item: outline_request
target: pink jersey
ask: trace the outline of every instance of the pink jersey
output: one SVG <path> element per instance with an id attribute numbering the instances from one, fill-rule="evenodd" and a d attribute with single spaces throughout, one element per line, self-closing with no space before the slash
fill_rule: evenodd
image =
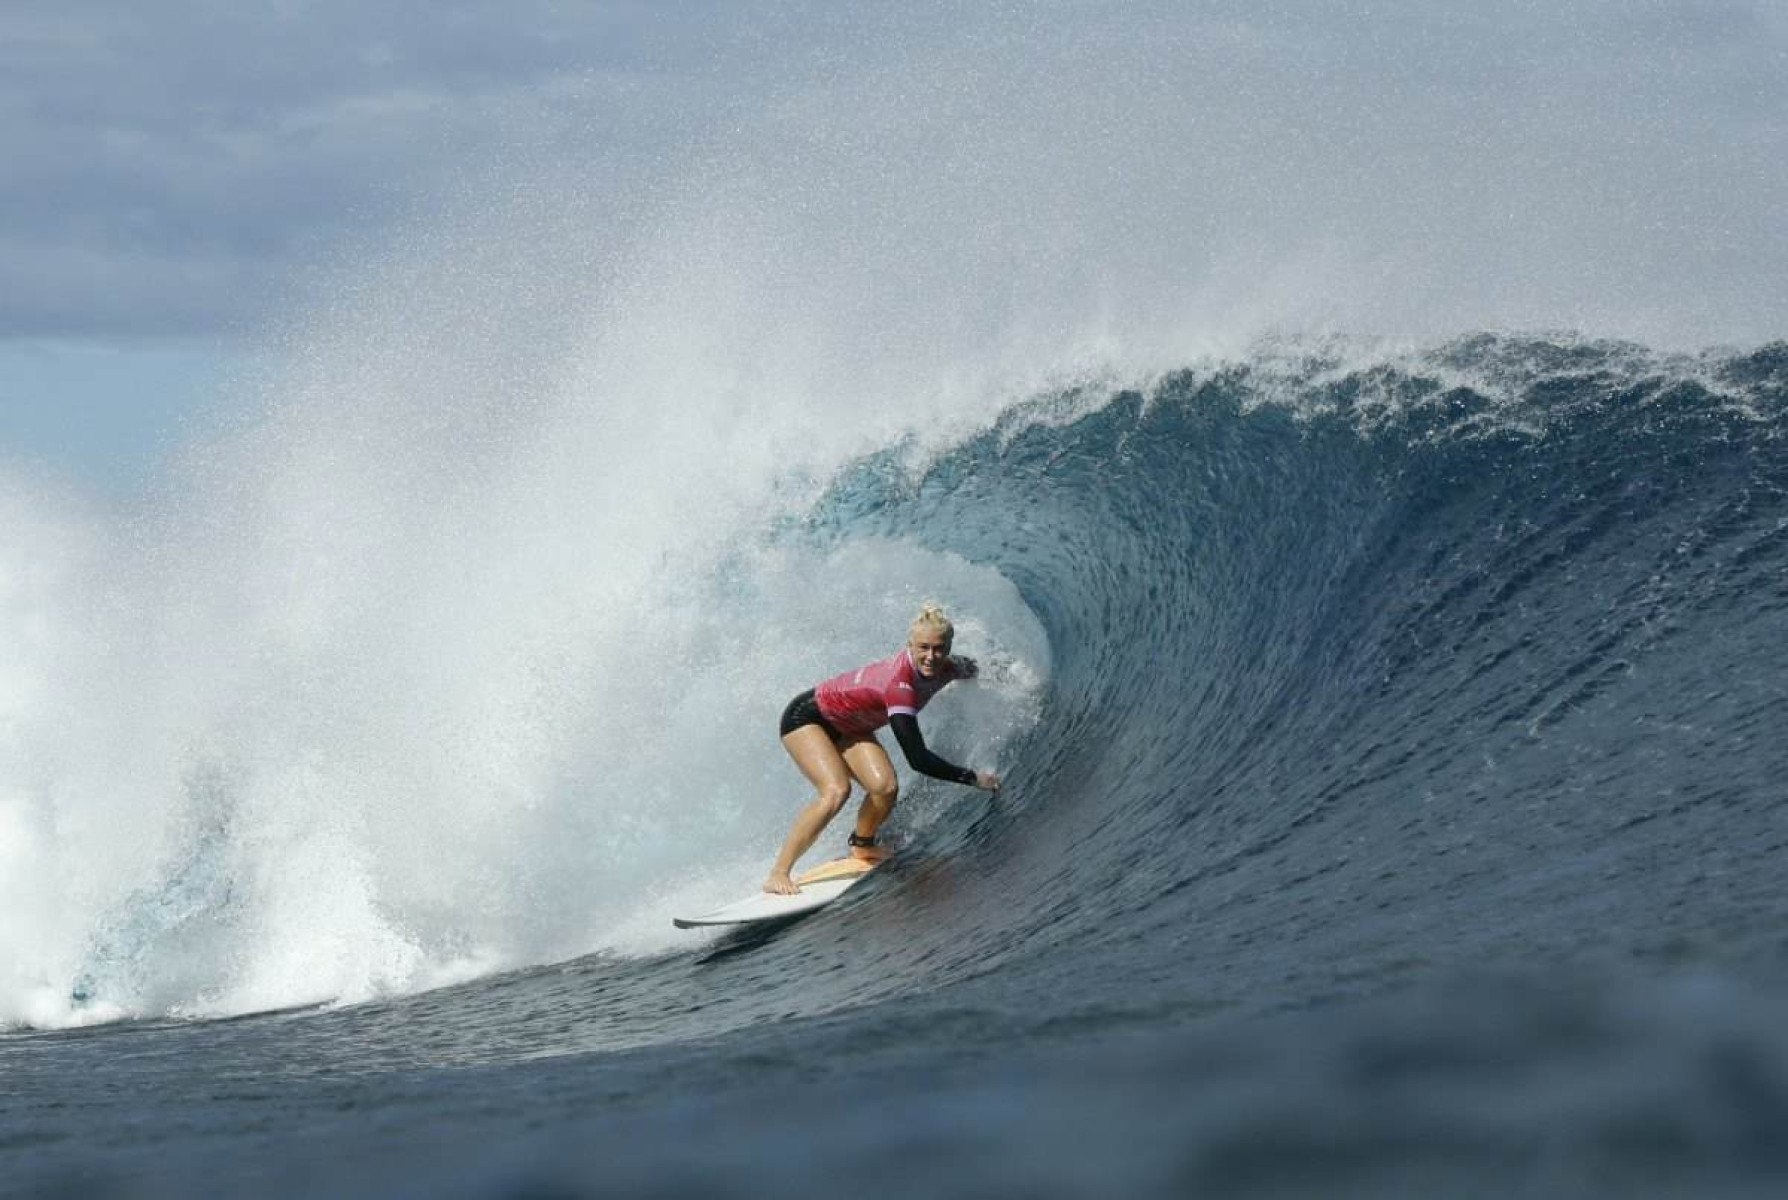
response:
<path id="1" fill-rule="evenodd" d="M 928 681 L 919 674 L 906 648 L 892 656 L 828 680 L 817 687 L 814 695 L 822 716 L 837 732 L 850 736 L 867 735 L 887 724 L 892 714 L 916 715 L 943 686 L 960 676 L 954 658 L 944 659 L 936 676 Z"/>

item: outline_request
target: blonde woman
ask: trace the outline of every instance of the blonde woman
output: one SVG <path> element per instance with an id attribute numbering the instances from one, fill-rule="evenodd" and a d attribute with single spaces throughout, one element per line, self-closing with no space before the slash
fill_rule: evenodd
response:
<path id="1" fill-rule="evenodd" d="M 782 715 L 780 729 L 783 746 L 818 794 L 797 819 L 762 889 L 768 893 L 793 894 L 799 891 L 789 875 L 795 863 L 849 799 L 853 778 L 866 792 L 849 843 L 851 856 L 874 862 L 886 853 L 876 845 L 876 834 L 897 801 L 898 780 L 888 755 L 875 736 L 881 726 L 890 725 L 910 766 L 921 774 L 994 792 L 1001 786 L 997 774 L 955 766 L 928 750 L 916 720 L 918 712 L 950 681 L 975 677 L 977 664 L 967 657 L 952 656 L 953 626 L 939 606 L 927 603 L 912 623 L 906 646 L 892 656 L 831 679 L 793 698 Z"/>

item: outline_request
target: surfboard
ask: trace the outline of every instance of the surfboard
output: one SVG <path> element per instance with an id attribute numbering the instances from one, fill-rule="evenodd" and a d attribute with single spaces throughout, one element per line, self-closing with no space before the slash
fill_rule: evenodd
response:
<path id="1" fill-rule="evenodd" d="M 832 903 L 862 879 L 875 865 L 851 857 L 824 863 L 795 877 L 800 893 L 792 895 L 779 895 L 762 892 L 696 916 L 672 916 L 673 924 L 680 929 L 709 926 L 746 925 L 783 920 L 811 912 Z"/>

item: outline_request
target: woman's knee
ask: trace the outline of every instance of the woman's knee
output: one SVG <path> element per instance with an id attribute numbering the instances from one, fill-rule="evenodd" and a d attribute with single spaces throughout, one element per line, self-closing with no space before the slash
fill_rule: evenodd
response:
<path id="1" fill-rule="evenodd" d="M 820 788 L 817 802 L 825 807 L 828 817 L 835 816 L 843 807 L 849 798 L 851 790 L 849 783 L 827 783 Z"/>
<path id="2" fill-rule="evenodd" d="M 885 808 L 890 808 L 897 802 L 899 791 L 899 785 L 897 779 L 891 779 L 884 781 L 878 781 L 877 786 L 866 789 L 867 798 L 878 807 Z"/>

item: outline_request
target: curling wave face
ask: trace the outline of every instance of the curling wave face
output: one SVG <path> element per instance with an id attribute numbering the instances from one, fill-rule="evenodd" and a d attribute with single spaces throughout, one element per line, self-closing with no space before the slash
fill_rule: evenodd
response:
<path id="1" fill-rule="evenodd" d="M 1060 999 L 1080 980 L 1095 996 L 1148 979 L 1167 1004 L 1286 1006 L 1428 970 L 1604 958 L 1716 965 L 1774 961 L 1769 931 L 1788 902 L 1771 880 L 1781 825 L 1772 783 L 1788 768 L 1788 745 L 1771 735 L 1788 708 L 1783 567 L 1788 551 L 1788 454 L 1782 447 L 1788 360 L 1779 344 L 1748 355 L 1668 360 L 1626 345 L 1478 337 L 1367 365 L 1312 347 L 1170 377 L 1063 425 L 1020 412 L 913 483 L 871 462 L 834 497 L 841 529 L 912 530 L 1010 577 L 1047 629 L 1055 665 L 1040 724 L 1019 747 L 1013 781 L 1033 799 L 1023 809 L 974 827 L 982 893 L 937 912 L 938 937 L 910 957 L 971 973 L 1009 962 Z"/>

